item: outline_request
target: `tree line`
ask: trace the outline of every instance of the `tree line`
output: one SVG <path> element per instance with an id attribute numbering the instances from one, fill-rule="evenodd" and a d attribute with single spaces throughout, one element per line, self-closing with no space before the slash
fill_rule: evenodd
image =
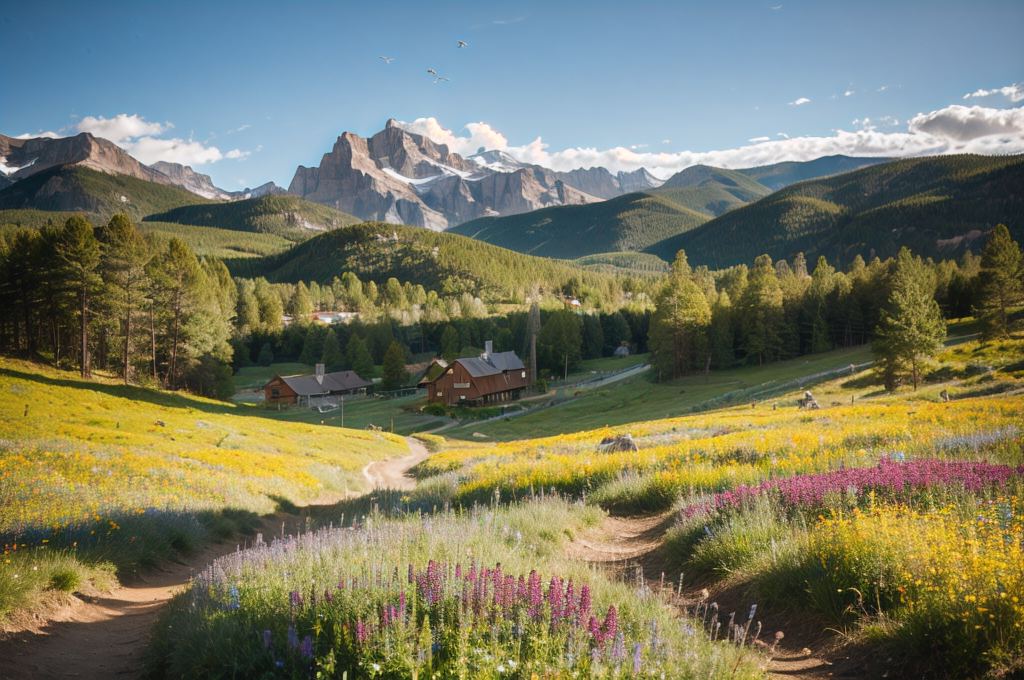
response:
<path id="1" fill-rule="evenodd" d="M 237 297 L 236 287 L 223 263 L 214 258 L 198 258 L 186 243 L 173 237 L 163 245 L 150 233 L 140 232 L 126 215 L 118 214 L 97 229 L 79 214 L 67 218 L 62 225 L 48 225 L 38 229 L 18 229 L 0 245 L 0 342 L 2 351 L 45 357 L 60 368 L 76 368 L 85 379 L 91 377 L 94 368 L 116 372 L 127 383 L 158 384 L 171 389 L 184 388 L 211 396 L 225 397 L 231 394 L 232 323 Z"/>
<path id="2" fill-rule="evenodd" d="M 897 257 L 883 261 L 875 257 L 869 264 L 858 255 L 845 272 L 837 270 L 822 255 L 811 273 L 803 256 L 775 262 L 767 255 L 757 257 L 752 268 L 741 265 L 713 273 L 705 267 L 690 268 L 684 250 L 677 253 L 671 272 L 656 295 L 649 340 L 653 364 L 660 380 L 744 364 L 758 364 L 872 342 L 887 386 L 891 388 L 905 380 L 917 385 L 922 360 L 934 355 L 945 336 L 945 320 L 977 316 L 987 337 L 1006 333 L 1010 310 L 1024 301 L 1024 273 L 1019 246 L 1001 224 L 992 233 L 981 256 L 966 253 L 960 262 L 923 260 L 904 247 Z"/>

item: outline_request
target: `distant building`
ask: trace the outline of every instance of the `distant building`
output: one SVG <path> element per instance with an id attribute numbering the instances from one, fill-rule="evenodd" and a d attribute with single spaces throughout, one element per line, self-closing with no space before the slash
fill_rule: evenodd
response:
<path id="1" fill-rule="evenodd" d="M 461 405 L 481 406 L 512 401 L 519 398 L 530 383 L 530 376 L 522 361 L 512 351 L 497 353 L 492 352 L 492 341 L 486 341 L 484 353 L 476 358 L 459 358 L 446 365 L 441 359 L 432 363 L 419 386 L 427 388 L 428 402 L 445 404 L 450 406 Z"/>
<path id="2" fill-rule="evenodd" d="M 316 402 L 322 401 L 326 398 L 354 394 L 364 394 L 373 383 L 362 379 L 354 371 L 343 371 L 325 374 L 323 364 L 317 364 L 315 375 L 294 376 L 284 377 L 276 374 L 263 388 L 266 404 L 291 404 L 311 406 Z"/>
<path id="3" fill-rule="evenodd" d="M 337 323 L 347 323 L 358 316 L 358 313 L 352 312 L 332 312 L 317 312 L 312 317 L 313 320 L 329 325 Z"/>

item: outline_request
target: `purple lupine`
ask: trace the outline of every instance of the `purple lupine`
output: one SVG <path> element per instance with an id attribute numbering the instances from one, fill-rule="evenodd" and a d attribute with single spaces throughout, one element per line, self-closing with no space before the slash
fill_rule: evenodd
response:
<path id="1" fill-rule="evenodd" d="M 536 570 L 531 570 L 528 579 L 528 593 L 529 615 L 535 618 L 539 616 L 541 611 L 543 600 L 543 594 L 539 575 L 537 574 Z"/>
<path id="2" fill-rule="evenodd" d="M 324 600 L 329 604 L 333 604 L 333 595 L 331 589 L 329 585 L 325 590 L 324 595 Z"/>
<path id="3" fill-rule="evenodd" d="M 406 595 L 404 589 L 400 591 L 399 600 L 399 612 L 402 619 L 404 620 L 406 613 Z"/>
<path id="4" fill-rule="evenodd" d="M 298 590 L 290 592 L 290 603 L 293 608 L 301 608 L 303 601 L 302 595 Z"/>
<path id="5" fill-rule="evenodd" d="M 599 646 L 603 644 L 603 637 L 602 635 L 601 626 L 596 617 L 590 616 L 587 628 L 590 635 L 597 645 Z"/>
<path id="6" fill-rule="evenodd" d="M 775 492 L 786 506 L 820 507 L 828 493 L 853 491 L 858 495 L 871 491 L 901 493 L 922 489 L 960 484 L 968 491 L 979 491 L 992 486 L 1004 488 L 1010 478 L 1024 476 L 1024 466 L 1018 467 L 980 463 L 918 459 L 906 463 L 883 458 L 876 467 L 868 468 L 848 468 L 812 475 L 803 475 L 767 480 L 754 487 L 741 484 L 732 490 L 716 494 L 709 503 L 690 506 L 682 512 L 686 518 L 705 512 L 718 509 L 737 509 L 762 494 Z"/>
<path id="7" fill-rule="evenodd" d="M 565 590 L 565 596 L 564 615 L 569 620 L 570 624 L 575 625 L 578 621 L 578 600 L 575 593 L 575 588 L 572 579 L 570 579 Z"/>
<path id="8" fill-rule="evenodd" d="M 524 578 L 521 574 L 518 578 L 516 593 L 516 602 L 521 605 L 526 604 L 528 598 L 528 594 Z"/>
<path id="9" fill-rule="evenodd" d="M 589 585 L 585 584 L 581 587 L 578 612 L 579 620 L 582 621 L 590 615 L 591 603 L 591 595 Z"/>
<path id="10" fill-rule="evenodd" d="M 563 608 L 564 602 L 561 581 L 557 576 L 552 576 L 548 590 L 548 599 L 551 616 L 551 625 L 552 629 L 556 628 L 559 624 L 563 616 Z"/>
<path id="11" fill-rule="evenodd" d="M 414 565 L 410 562 L 408 569 L 408 582 L 411 586 L 415 581 Z"/>
<path id="12" fill-rule="evenodd" d="M 368 632 L 361 618 L 357 619 L 356 632 L 357 641 L 361 643 L 365 642 L 368 636 Z"/>
<path id="13" fill-rule="evenodd" d="M 272 639 L 272 632 L 269 630 L 264 630 L 262 638 L 263 640 L 263 645 L 265 649 L 269 649 Z"/>
<path id="14" fill-rule="evenodd" d="M 309 659 L 314 659 L 313 644 L 312 639 L 310 635 L 307 635 L 302 642 L 300 651 L 301 655 Z"/>
<path id="15" fill-rule="evenodd" d="M 618 626 L 617 613 L 615 606 L 610 605 L 603 623 L 601 627 L 602 641 L 606 641 L 615 638 Z"/>

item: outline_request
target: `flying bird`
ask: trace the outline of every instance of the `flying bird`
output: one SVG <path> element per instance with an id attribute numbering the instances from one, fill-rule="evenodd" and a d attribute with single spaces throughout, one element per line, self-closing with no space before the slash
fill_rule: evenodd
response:
<path id="1" fill-rule="evenodd" d="M 430 68 L 428 69 L 427 70 L 427 74 L 428 73 L 435 76 L 435 77 L 439 77 L 435 70 L 431 68 Z"/>
<path id="2" fill-rule="evenodd" d="M 438 82 L 443 81 L 450 82 L 450 79 L 444 77 L 438 76 L 437 77 L 434 82 L 435 84 Z"/>
<path id="3" fill-rule="evenodd" d="M 391 58 L 384 56 L 382 56 L 378 57 L 383 60 L 389 65 L 392 60 L 393 62 L 393 58 Z"/>
<path id="4" fill-rule="evenodd" d="M 468 46 L 468 44 L 462 40 L 458 40 L 458 44 L 457 48 L 469 47 Z"/>

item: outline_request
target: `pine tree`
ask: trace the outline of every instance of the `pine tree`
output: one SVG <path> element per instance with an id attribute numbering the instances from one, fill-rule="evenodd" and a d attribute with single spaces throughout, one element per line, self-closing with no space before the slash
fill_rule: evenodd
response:
<path id="1" fill-rule="evenodd" d="M 408 373 L 405 367 L 405 352 L 403 346 L 396 340 L 391 343 L 386 352 L 383 361 L 383 369 L 382 390 L 387 391 L 398 390 L 404 386 L 408 379 Z"/>
<path id="2" fill-rule="evenodd" d="M 600 321 L 597 315 L 593 314 L 587 314 L 582 317 L 583 323 L 583 359 L 596 359 L 601 357 L 604 346 L 604 336 Z"/>
<path id="3" fill-rule="evenodd" d="M 323 351 L 321 361 L 324 364 L 326 371 L 331 372 L 342 370 L 346 360 L 345 356 L 341 349 L 340 343 L 336 333 L 332 327 L 328 331 L 323 343 Z"/>
<path id="4" fill-rule="evenodd" d="M 179 354 L 182 344 L 184 326 L 195 300 L 199 296 L 203 283 L 203 273 L 193 252 L 185 243 L 177 238 L 172 238 L 169 242 L 166 250 L 152 259 L 148 268 L 149 275 L 153 280 L 160 302 L 161 312 L 167 323 L 165 333 L 168 339 L 168 367 L 166 379 L 171 389 L 177 386 L 182 368 L 179 364 Z"/>
<path id="5" fill-rule="evenodd" d="M 732 309 L 731 302 L 727 292 L 723 290 L 711 309 L 711 321 L 708 331 L 711 366 L 718 369 L 728 368 L 732 366 L 735 360 Z"/>
<path id="6" fill-rule="evenodd" d="M 540 331 L 538 338 L 539 353 L 546 358 L 546 366 L 550 369 L 559 371 L 564 375 L 578 367 L 581 357 L 582 336 L 580 330 L 580 320 L 571 310 L 558 310 L 551 315 Z"/>
<path id="7" fill-rule="evenodd" d="M 708 359 L 707 348 L 707 328 L 711 321 L 711 311 L 703 291 L 691 278 L 689 267 L 685 265 L 685 253 L 679 250 L 673 268 L 673 272 L 655 299 L 656 309 L 651 320 L 649 343 L 652 353 L 652 362 L 659 375 L 659 379 L 670 380 L 691 373 L 698 367 L 705 368 Z"/>
<path id="8" fill-rule="evenodd" d="M 750 359 L 756 358 L 759 365 L 777 359 L 783 345 L 781 333 L 784 320 L 783 313 L 783 294 L 770 257 L 765 254 L 756 258 L 754 268 L 750 271 L 746 287 L 740 300 L 740 311 L 743 334 L 743 346 Z"/>
<path id="9" fill-rule="evenodd" d="M 301 353 L 299 357 L 299 362 L 304 364 L 311 365 L 318 363 L 323 354 L 326 333 L 323 326 L 316 324 L 310 324 L 306 333 L 305 339 Z"/>
<path id="10" fill-rule="evenodd" d="M 310 316 L 314 311 L 314 305 L 307 288 L 304 283 L 300 281 L 297 286 L 294 294 L 289 302 L 288 311 L 297 320 L 302 317 Z"/>
<path id="11" fill-rule="evenodd" d="M 982 254 L 977 303 L 977 309 L 984 326 L 986 336 L 1006 336 L 1008 332 L 1008 316 L 1011 307 L 1021 304 L 1024 299 L 1024 264 L 1022 264 L 1022 254 L 1018 244 L 1012 240 L 1006 226 L 999 224 L 994 230 Z"/>
<path id="12" fill-rule="evenodd" d="M 263 345 L 257 357 L 257 364 L 260 366 L 268 367 L 274 363 L 274 356 L 270 343 L 266 341 Z"/>
<path id="13" fill-rule="evenodd" d="M 123 322 L 124 336 L 124 347 L 122 355 L 122 371 L 125 385 L 131 381 L 131 372 L 133 317 L 142 300 L 144 287 L 150 282 L 145 268 L 151 257 L 150 249 L 128 217 L 123 214 L 115 214 L 99 233 L 102 249 L 100 268 L 108 290 L 108 299 L 113 312 Z"/>
<path id="14" fill-rule="evenodd" d="M 100 259 L 100 245 L 95 237 L 93 228 L 84 217 L 76 215 L 69 218 L 65 223 L 56 246 L 56 253 L 62 266 L 63 279 L 70 290 L 74 291 L 78 301 L 78 312 L 80 327 L 80 373 L 83 378 L 91 378 L 91 367 L 89 341 L 90 303 L 94 292 L 98 290 L 102 280 L 96 272 Z"/>
<path id="15" fill-rule="evenodd" d="M 369 352 L 366 342 L 357 334 L 353 333 L 350 338 L 346 348 L 346 354 L 349 367 L 353 371 L 361 378 L 365 380 L 371 380 L 374 374 L 374 366 L 372 357 Z"/>
<path id="16" fill-rule="evenodd" d="M 920 257 L 914 258 L 905 246 L 899 253 L 891 280 L 891 288 L 887 309 L 882 310 L 877 339 L 872 348 L 877 358 L 877 370 L 881 373 L 887 389 L 894 390 L 900 377 L 909 373 L 915 391 L 918 385 L 922 362 L 936 355 L 946 334 L 946 327 L 938 304 L 934 299 L 929 273 Z"/>
<path id="17" fill-rule="evenodd" d="M 449 363 L 458 358 L 461 351 L 461 344 L 458 331 L 449 323 L 445 328 L 440 339 L 441 353 L 442 358 Z"/>

